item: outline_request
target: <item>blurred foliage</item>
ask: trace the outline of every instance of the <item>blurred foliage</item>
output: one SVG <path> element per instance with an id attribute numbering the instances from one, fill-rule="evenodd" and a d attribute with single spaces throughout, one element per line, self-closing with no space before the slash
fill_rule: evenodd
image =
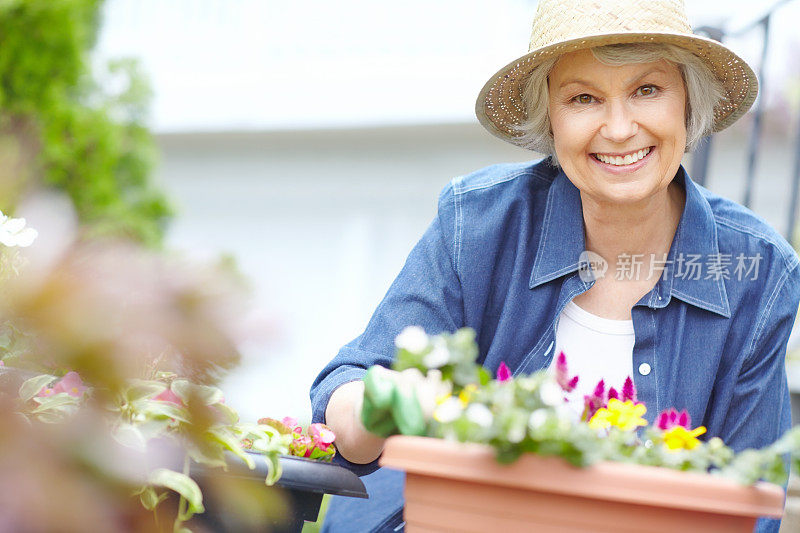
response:
<path id="1" fill-rule="evenodd" d="M 1 174 L 0 210 L 11 213 L 24 189 L 34 179 L 64 190 L 74 203 L 78 217 L 88 234 L 130 238 L 151 246 L 158 246 L 171 210 L 162 192 L 153 187 L 149 179 L 157 154 L 152 136 L 143 124 L 151 95 L 148 84 L 133 60 L 120 60 L 109 63 L 99 74 L 109 82 L 103 85 L 122 88 L 114 91 L 103 90 L 91 72 L 89 53 L 96 39 L 102 2 L 98 0 L 0 0 L 0 158 L 9 159 L 14 170 Z"/>

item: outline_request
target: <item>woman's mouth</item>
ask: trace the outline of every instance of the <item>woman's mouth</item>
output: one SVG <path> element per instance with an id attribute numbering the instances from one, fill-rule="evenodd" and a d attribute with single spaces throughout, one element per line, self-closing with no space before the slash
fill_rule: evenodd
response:
<path id="1" fill-rule="evenodd" d="M 607 170 L 614 172 L 623 172 L 636 170 L 644 165 L 655 148 L 653 145 L 639 150 L 621 154 L 612 154 L 594 153 L 590 154 L 593 160 Z"/>

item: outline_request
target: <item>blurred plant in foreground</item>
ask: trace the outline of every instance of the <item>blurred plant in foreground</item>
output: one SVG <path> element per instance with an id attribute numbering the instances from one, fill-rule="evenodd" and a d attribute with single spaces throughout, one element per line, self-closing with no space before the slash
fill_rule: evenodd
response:
<path id="1" fill-rule="evenodd" d="M 94 241 L 76 245 L 47 272 L 23 268 L 18 275 L 0 276 L 0 325 L 0 467 L 0 531 L 184 531 L 187 523 L 202 531 L 202 522 L 190 522 L 193 516 L 204 511 L 203 496 L 194 476 L 200 470 L 226 469 L 233 455 L 252 469 L 257 459 L 271 465 L 266 483 L 271 485 L 280 475 L 278 455 L 288 453 L 293 438 L 266 424 L 242 424 L 235 410 L 225 404 L 222 392 L 215 386 L 224 372 L 239 362 L 236 344 L 243 303 L 239 281 L 217 268 L 198 268 L 130 244 Z M 222 508 L 235 509 L 239 529 L 246 530 L 274 520 L 279 509 L 264 494 L 235 487 L 235 476 L 211 475 L 202 479 Z M 246 440 L 257 456 L 243 451 L 241 441 Z M 14 253 L 10 248 L 1 248 L 2 254 Z"/>

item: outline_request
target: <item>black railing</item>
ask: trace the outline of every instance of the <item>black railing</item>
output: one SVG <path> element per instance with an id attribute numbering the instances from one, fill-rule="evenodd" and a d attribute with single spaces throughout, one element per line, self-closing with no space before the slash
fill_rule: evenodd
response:
<path id="1" fill-rule="evenodd" d="M 753 115 L 752 127 L 748 140 L 748 151 L 744 192 L 742 202 L 745 207 L 752 207 L 753 192 L 756 175 L 756 167 L 761 145 L 766 90 L 768 79 L 766 72 L 766 66 L 770 41 L 770 20 L 777 9 L 793 0 L 779 0 L 773 4 L 751 22 L 737 29 L 726 31 L 726 29 L 707 26 L 696 28 L 694 32 L 702 34 L 721 42 L 727 37 L 738 37 L 759 28 L 762 33 L 762 45 L 760 63 L 757 68 L 760 86 L 759 96 L 752 111 Z M 788 218 L 784 235 L 790 243 L 794 243 L 795 229 L 797 222 L 797 205 L 800 192 L 800 117 L 798 117 L 798 128 L 789 202 Z M 700 144 L 693 155 L 692 168 L 692 178 L 704 185 L 708 174 L 709 163 L 713 142 L 712 137 L 707 137 Z"/>

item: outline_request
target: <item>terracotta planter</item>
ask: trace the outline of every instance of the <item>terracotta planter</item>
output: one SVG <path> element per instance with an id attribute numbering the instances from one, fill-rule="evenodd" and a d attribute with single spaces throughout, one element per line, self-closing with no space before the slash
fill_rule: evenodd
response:
<path id="1" fill-rule="evenodd" d="M 576 468 L 557 458 L 526 455 L 512 465 L 497 464 L 491 447 L 472 444 L 461 444 L 421 437 L 396 436 L 389 438 L 380 461 L 381 465 L 407 472 L 405 492 L 405 516 L 407 532 L 448 531 L 481 532 L 491 531 L 584 532 L 721 532 L 751 532 L 758 516 L 781 517 L 784 496 L 781 487 L 765 483 L 752 487 L 742 486 L 732 481 L 698 473 L 682 472 L 661 468 L 606 462 L 584 469 Z"/>

